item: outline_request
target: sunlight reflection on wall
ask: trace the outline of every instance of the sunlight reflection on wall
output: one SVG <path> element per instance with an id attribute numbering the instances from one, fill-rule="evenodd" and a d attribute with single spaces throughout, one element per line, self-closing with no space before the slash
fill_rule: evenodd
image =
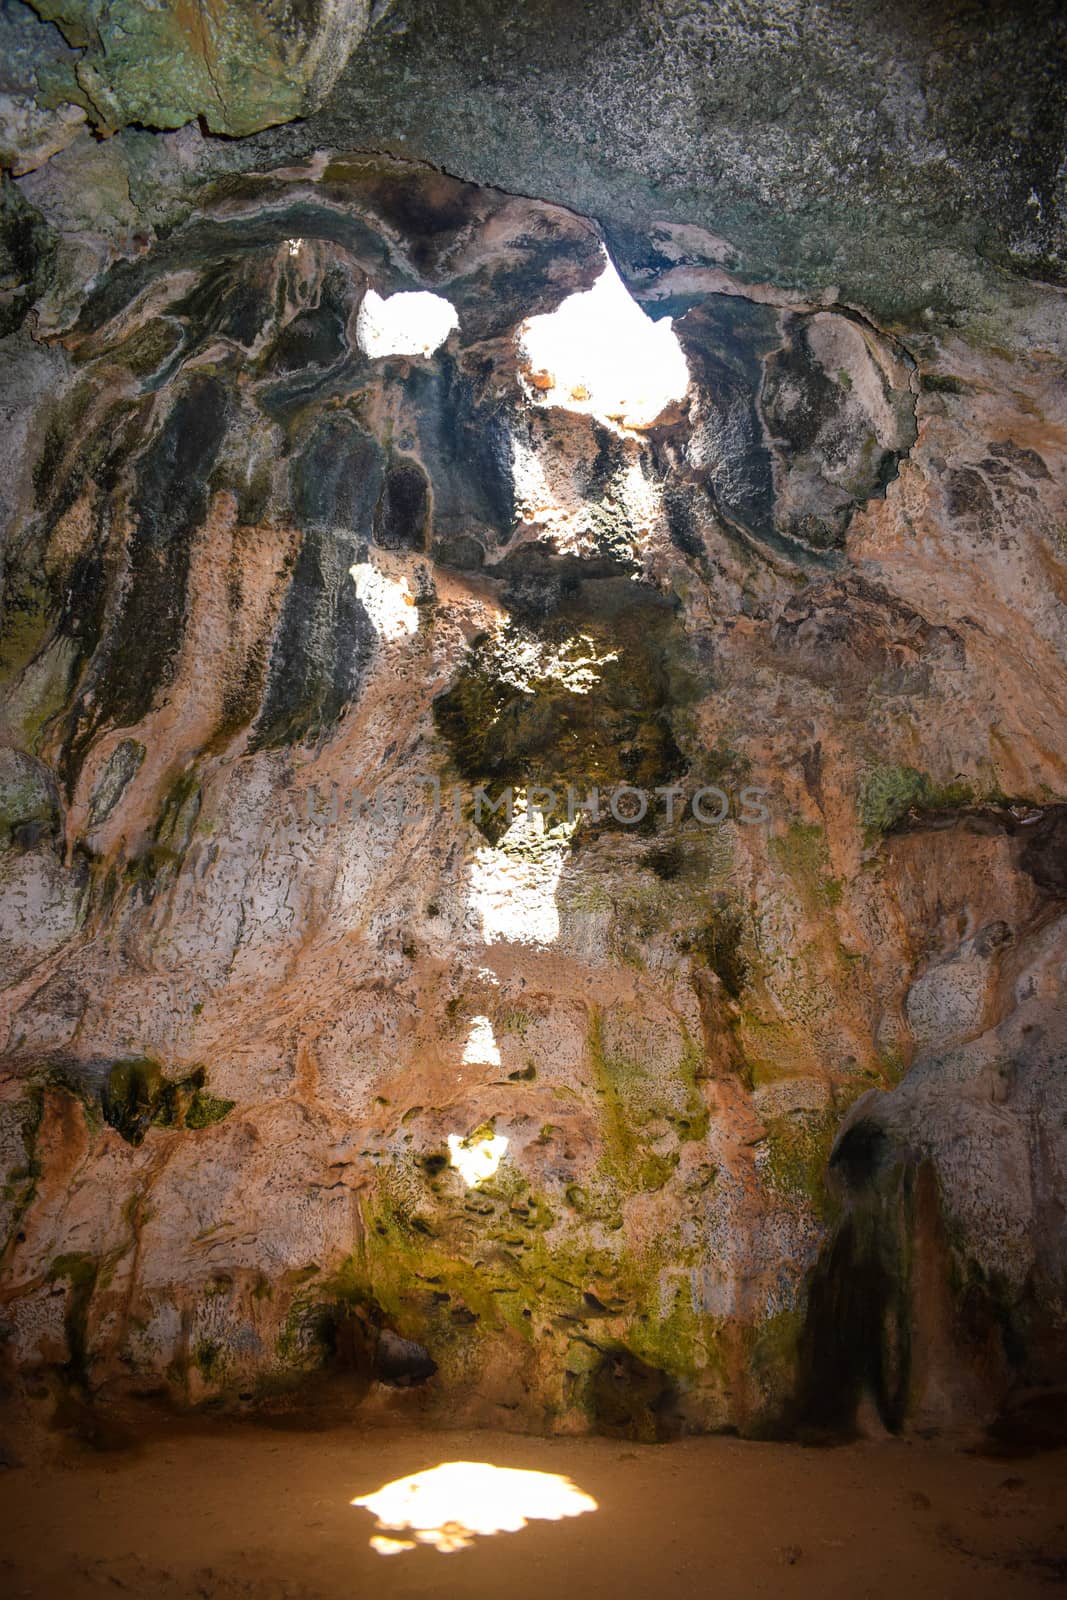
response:
<path id="1" fill-rule="evenodd" d="M 450 1133 L 447 1140 L 450 1154 L 450 1163 L 460 1174 L 468 1188 L 474 1188 L 495 1174 L 508 1147 L 508 1137 L 489 1132 L 465 1136 Z"/>
<path id="2" fill-rule="evenodd" d="M 535 810 L 527 810 L 517 795 L 514 818 L 497 845 L 479 848 L 471 865 L 468 904 L 479 923 L 481 936 L 486 945 L 501 942 L 548 946 L 558 939 L 560 927 L 556 896 L 570 839 L 578 823 L 547 830 L 543 815 Z"/>
<path id="3" fill-rule="evenodd" d="M 490 1019 L 482 1014 L 472 1017 L 467 1041 L 462 1056 L 463 1063 L 470 1065 L 485 1065 L 500 1066 L 502 1060 Z"/>
<path id="4" fill-rule="evenodd" d="M 358 562 L 349 569 L 355 585 L 356 593 L 380 637 L 390 642 L 415 633 L 419 625 L 419 614 L 406 576 L 389 576 L 369 562 Z"/>
<path id="5" fill-rule="evenodd" d="M 532 1520 L 558 1521 L 597 1510 L 597 1502 L 563 1475 L 500 1467 L 485 1462 L 451 1462 L 390 1482 L 374 1493 L 352 1499 L 351 1505 L 370 1511 L 377 1519 L 379 1534 L 371 1537 L 370 1544 L 382 1556 L 392 1556 L 425 1545 L 447 1555 L 470 1547 L 476 1537 L 522 1530 Z M 395 1537 L 409 1532 L 413 1538 Z"/>

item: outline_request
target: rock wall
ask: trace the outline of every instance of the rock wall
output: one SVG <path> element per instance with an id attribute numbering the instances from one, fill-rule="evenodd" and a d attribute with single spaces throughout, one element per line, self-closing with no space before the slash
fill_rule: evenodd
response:
<path id="1" fill-rule="evenodd" d="M 429 163 L 461 177 L 570 206 L 600 220 L 624 275 L 654 252 L 656 224 L 709 231 L 719 259 L 746 281 L 837 293 L 883 317 L 926 318 L 935 327 L 989 313 L 1018 289 L 1003 279 L 1004 267 L 1062 284 L 1067 266 L 1067 210 L 1062 157 L 1067 129 L 1067 24 L 1057 0 L 897 0 L 830 0 L 815 7 L 792 0 L 602 0 L 594 7 L 529 0 L 517 7 L 476 0 L 234 0 L 223 6 L 162 5 L 136 0 L 6 0 L 0 8 L 0 165 L 30 173 L 58 151 L 59 163 L 111 165 L 119 201 L 147 214 L 190 202 L 205 174 L 274 168 L 323 150 L 359 146 Z M 243 140 L 201 138 L 195 119 L 207 130 Z M 173 141 L 146 130 L 184 128 Z M 103 150 L 90 135 L 118 131 Z"/>
<path id="2" fill-rule="evenodd" d="M 3 1357 L 9 1368 L 94 1395 L 164 1390 L 175 1402 L 276 1403 L 325 1368 L 425 1415 L 658 1439 L 682 1428 L 845 1426 L 872 1403 L 889 1427 L 985 1423 L 1063 1378 L 1066 1255 L 1063 1218 L 1067 815 L 1061 297 L 1037 286 L 1003 302 L 983 332 L 886 325 L 834 296 L 741 281 L 701 229 L 656 228 L 630 286 L 655 316 L 671 315 L 690 369 L 689 394 L 642 429 L 540 399 L 517 330 L 597 279 L 605 259 L 597 226 L 574 213 L 379 156 L 337 152 L 204 185 L 186 219 L 120 245 L 97 216 L 78 233 L 72 184 L 49 168 L 9 196 L 5 238 L 24 255 L 7 348 L 0 881 L 3 885 Z M 357 330 L 369 289 L 447 296 L 459 326 L 432 354 L 367 356 Z M 647 816 L 576 811 L 573 801 L 623 785 L 651 797 Z"/>
<path id="3" fill-rule="evenodd" d="M 31 171 L 91 127 L 107 135 L 131 124 L 154 129 L 178 128 L 197 119 L 211 133 L 240 137 L 317 110 L 371 21 L 370 0 L 234 0 L 218 6 L 145 4 L 138 0 L 5 0 L 0 17 L 5 66 L 0 77 L 0 164 L 18 173 Z"/>

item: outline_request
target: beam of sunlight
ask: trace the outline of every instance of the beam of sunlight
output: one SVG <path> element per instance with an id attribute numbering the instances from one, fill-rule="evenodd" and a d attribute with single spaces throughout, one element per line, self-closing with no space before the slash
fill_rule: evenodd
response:
<path id="1" fill-rule="evenodd" d="M 502 1058 L 490 1020 L 485 1016 L 479 1015 L 472 1018 L 468 1037 L 462 1057 L 463 1064 L 500 1066 Z"/>
<path id="2" fill-rule="evenodd" d="M 349 569 L 354 581 L 356 592 L 379 636 L 389 642 L 417 632 L 419 624 L 419 613 L 405 576 L 391 577 L 381 572 L 370 562 L 358 562 Z"/>
<path id="3" fill-rule="evenodd" d="M 356 335 L 359 348 L 371 359 L 395 354 L 428 356 L 434 352 L 460 324 L 454 305 L 444 297 L 425 291 L 401 292 L 384 299 L 370 288 L 364 296 L 357 318 Z"/>
<path id="4" fill-rule="evenodd" d="M 350 1503 L 374 1514 L 380 1533 L 370 1538 L 371 1547 L 384 1557 L 402 1553 L 421 1544 L 446 1554 L 469 1548 L 476 1537 L 523 1530 L 531 1520 L 557 1521 L 598 1510 L 596 1501 L 561 1474 L 498 1467 L 488 1462 L 451 1462 L 392 1481 L 373 1493 L 355 1498 Z M 395 1537 L 409 1532 L 413 1538 Z"/>
<path id="5" fill-rule="evenodd" d="M 654 323 L 633 300 L 605 252 L 605 269 L 590 290 L 571 295 L 553 312 L 529 318 L 519 327 L 519 350 L 530 395 L 541 403 L 587 413 L 635 429 L 650 428 L 671 404 L 685 398 L 689 382 L 688 365 L 669 317 Z"/>
<path id="6" fill-rule="evenodd" d="M 465 1137 L 457 1134 L 448 1134 L 448 1143 L 451 1165 L 458 1170 L 468 1188 L 474 1188 L 495 1174 L 510 1142 L 507 1137 L 490 1132 L 482 1132 Z"/>

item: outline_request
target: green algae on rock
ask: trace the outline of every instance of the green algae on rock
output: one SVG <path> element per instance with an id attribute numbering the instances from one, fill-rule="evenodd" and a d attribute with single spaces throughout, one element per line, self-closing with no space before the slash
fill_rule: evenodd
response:
<path id="1" fill-rule="evenodd" d="M 180 1079 L 168 1078 L 159 1063 L 147 1057 L 120 1060 L 111 1067 L 101 1096 L 104 1120 L 118 1132 L 127 1143 L 136 1146 L 141 1144 L 151 1127 L 201 1129 L 223 1120 L 236 1104 L 205 1092 L 206 1072 L 201 1066 Z"/>
<path id="2" fill-rule="evenodd" d="M 154 128 L 176 128 L 199 116 L 212 132 L 239 137 L 304 114 L 320 102 L 367 24 L 369 8 L 333 0 L 271 0 L 267 6 L 244 0 L 217 10 L 188 7 L 152 7 L 130 0 L 106 4 L 98 0 L 30 0 L 37 14 L 57 24 L 67 42 L 79 51 L 75 69 L 78 91 L 67 90 L 109 131 L 131 123 Z"/>

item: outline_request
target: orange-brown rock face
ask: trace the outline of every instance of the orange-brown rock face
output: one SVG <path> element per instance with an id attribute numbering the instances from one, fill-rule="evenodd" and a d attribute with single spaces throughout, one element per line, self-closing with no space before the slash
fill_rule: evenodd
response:
<path id="1" fill-rule="evenodd" d="M 890 1426 L 985 1422 L 1062 1371 L 1067 753 L 1062 326 L 1052 290 L 1022 294 L 985 339 L 879 329 L 853 308 L 733 282 L 696 228 L 636 284 L 644 305 L 671 316 L 691 379 L 650 424 L 572 384 L 572 409 L 522 355 L 521 325 L 597 281 L 605 260 L 594 226 L 569 213 L 379 159 L 319 156 L 311 165 L 216 185 L 183 227 L 137 245 L 10 356 L 20 419 L 4 440 L 7 537 L 1 766 L 3 1359 L 95 1393 L 167 1390 L 176 1402 L 264 1403 L 325 1366 L 430 1415 L 659 1438 L 681 1427 L 847 1425 L 867 1400 Z M 388 314 L 369 293 L 438 295 L 454 309 L 441 335 L 381 354 Z"/>

